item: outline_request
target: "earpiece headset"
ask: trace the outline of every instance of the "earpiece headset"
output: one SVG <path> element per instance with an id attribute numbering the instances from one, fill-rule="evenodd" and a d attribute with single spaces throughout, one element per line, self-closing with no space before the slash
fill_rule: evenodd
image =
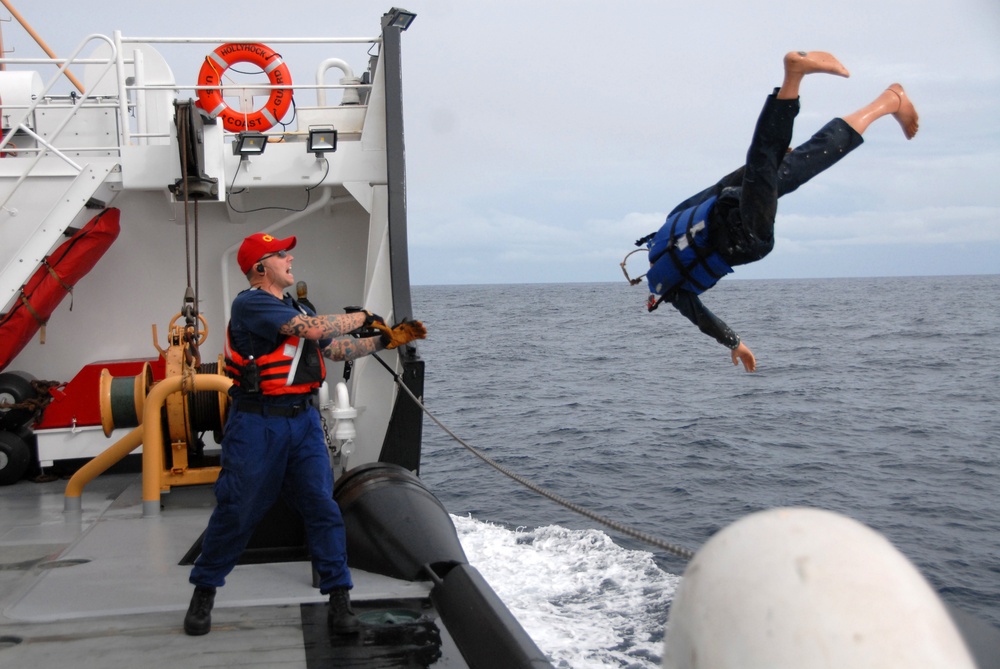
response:
<path id="1" fill-rule="evenodd" d="M 255 268 L 258 274 L 265 274 L 265 268 L 263 264 L 262 263 L 258 263 Z"/>

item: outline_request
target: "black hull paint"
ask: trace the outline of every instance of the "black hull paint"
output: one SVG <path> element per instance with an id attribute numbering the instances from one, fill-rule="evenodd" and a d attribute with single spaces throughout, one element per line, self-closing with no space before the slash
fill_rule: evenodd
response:
<path id="1" fill-rule="evenodd" d="M 434 581 L 430 598 L 468 665 L 475 669 L 508 669 L 520 667 L 552 667 L 550 663 L 478 571 L 469 565 L 448 512 L 417 477 L 402 467 L 386 463 L 374 463 L 354 469 L 337 483 L 335 494 L 346 524 L 350 567 L 404 579 Z"/>

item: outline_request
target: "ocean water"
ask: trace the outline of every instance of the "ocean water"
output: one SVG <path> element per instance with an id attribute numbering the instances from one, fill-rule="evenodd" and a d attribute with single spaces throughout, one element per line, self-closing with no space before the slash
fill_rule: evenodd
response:
<path id="1" fill-rule="evenodd" d="M 759 359 L 755 375 L 732 366 L 727 350 L 704 335 L 668 305 L 649 315 L 644 308 L 645 290 L 622 283 L 413 287 L 414 316 L 427 324 L 429 335 L 418 350 L 426 363 L 425 403 L 431 412 L 466 441 L 525 478 L 596 513 L 683 547 L 697 549 L 717 531 L 749 513 L 773 507 L 810 506 L 840 512 L 881 532 L 914 564 L 948 603 L 1000 626 L 1000 362 L 1000 275 L 983 276 L 807 280 L 725 281 L 704 296 L 706 304 L 740 334 Z M 687 562 L 624 536 L 541 497 L 486 465 L 425 417 L 422 476 L 453 515 L 467 554 L 554 663 L 561 667 L 658 667 L 669 603 Z"/>

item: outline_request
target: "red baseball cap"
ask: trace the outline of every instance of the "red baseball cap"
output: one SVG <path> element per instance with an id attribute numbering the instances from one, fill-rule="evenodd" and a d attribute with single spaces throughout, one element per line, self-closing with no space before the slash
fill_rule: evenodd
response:
<path id="1" fill-rule="evenodd" d="M 246 275 L 256 262 L 266 255 L 289 250 L 296 246 L 296 237 L 292 236 L 284 239 L 280 239 L 266 233 L 257 233 L 245 238 L 238 251 L 237 260 L 242 272 Z"/>

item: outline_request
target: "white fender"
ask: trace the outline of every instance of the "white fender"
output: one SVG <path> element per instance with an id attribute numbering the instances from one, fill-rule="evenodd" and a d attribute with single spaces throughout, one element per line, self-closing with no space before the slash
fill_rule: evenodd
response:
<path id="1" fill-rule="evenodd" d="M 819 509 L 785 508 L 752 514 L 728 526 L 711 538 L 689 563 L 672 604 L 667 626 L 663 666 L 670 669 L 714 668 L 822 668 L 883 669 L 887 667 L 972 669 L 976 666 L 960 634 L 939 597 L 915 567 L 881 534 L 847 517 Z"/>

